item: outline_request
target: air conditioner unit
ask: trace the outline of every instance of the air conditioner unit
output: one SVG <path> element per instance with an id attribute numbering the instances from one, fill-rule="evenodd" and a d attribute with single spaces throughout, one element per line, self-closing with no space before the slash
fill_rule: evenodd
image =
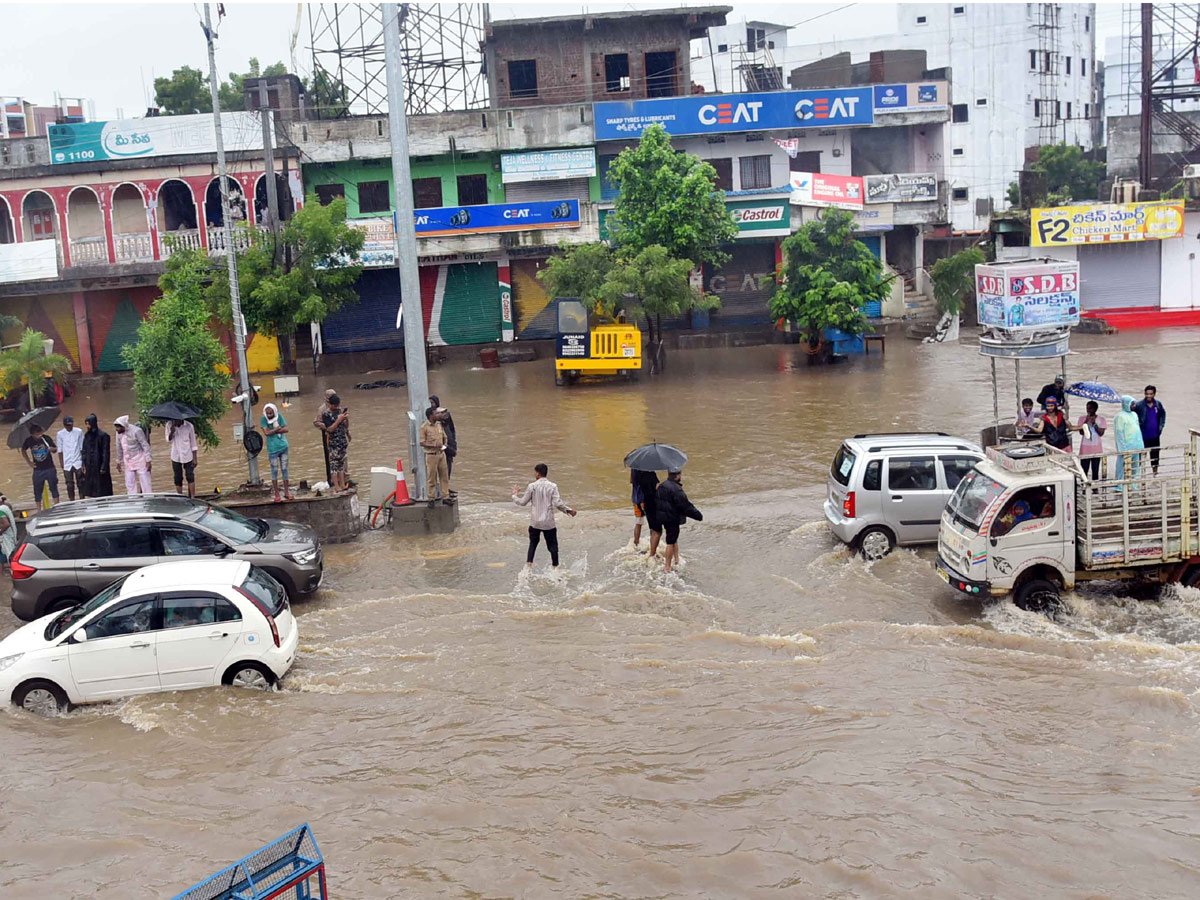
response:
<path id="1" fill-rule="evenodd" d="M 1183 173 L 1183 179 L 1200 179 L 1200 164 L 1189 164 L 1184 166 Z"/>

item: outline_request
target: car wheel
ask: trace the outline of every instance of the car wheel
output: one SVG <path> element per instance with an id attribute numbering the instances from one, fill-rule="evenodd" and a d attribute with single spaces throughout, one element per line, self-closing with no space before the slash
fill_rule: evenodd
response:
<path id="1" fill-rule="evenodd" d="M 83 602 L 82 600 L 76 597 L 60 597 L 50 602 L 45 608 L 43 615 L 51 613 L 58 612 L 72 608 Z"/>
<path id="2" fill-rule="evenodd" d="M 28 712 L 47 717 L 52 717 L 67 711 L 70 707 L 69 700 L 61 688 L 49 681 L 38 680 L 21 684 L 12 695 L 13 703 Z"/>
<path id="3" fill-rule="evenodd" d="M 273 672 L 266 666 L 256 662 L 247 661 L 233 665 L 226 672 L 223 678 L 223 685 L 263 690 L 269 690 L 274 686 L 277 680 Z"/>
<path id="4" fill-rule="evenodd" d="M 1026 611 L 1042 613 L 1056 613 L 1062 608 L 1059 586 L 1047 579 L 1035 578 L 1024 583 L 1017 589 L 1014 600 L 1016 606 Z"/>
<path id="5" fill-rule="evenodd" d="M 894 549 L 895 543 L 891 533 L 885 528 L 874 526 L 865 530 L 858 539 L 859 552 L 866 561 L 876 561 L 884 558 Z"/>

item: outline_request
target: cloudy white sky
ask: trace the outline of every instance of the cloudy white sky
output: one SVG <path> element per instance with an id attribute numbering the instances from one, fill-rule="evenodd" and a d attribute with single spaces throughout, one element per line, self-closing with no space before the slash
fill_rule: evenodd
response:
<path id="1" fill-rule="evenodd" d="M 118 4 L 13 3 L 0 0 L 0 27 L 6 50 L 0 54 L 0 96 L 21 96 L 36 102 L 51 103 L 56 92 L 64 96 L 94 99 L 97 118 L 139 117 L 153 99 L 153 77 L 167 75 L 180 64 L 207 70 L 205 43 L 198 24 L 200 7 L 190 3 Z M 227 17 L 221 28 L 217 64 L 221 74 L 244 71 L 249 58 L 256 55 L 264 66 L 277 60 L 288 62 L 298 7 L 295 3 L 227 3 Z M 880 19 L 895 19 L 894 3 L 837 3 L 734 3 L 730 22 L 748 18 L 790 24 L 820 15 L 819 31 L 809 39 L 822 40 L 859 36 L 879 30 Z M 583 3 L 492 3 L 492 19 L 521 18 L 584 11 Z M 1102 54 L 1105 37 L 1120 34 L 1120 5 L 1102 3 L 1098 14 L 1097 49 Z M 303 10 L 295 54 L 301 75 L 311 70 L 308 12 Z M 587 3 L 589 12 L 670 6 L 671 2 Z"/>

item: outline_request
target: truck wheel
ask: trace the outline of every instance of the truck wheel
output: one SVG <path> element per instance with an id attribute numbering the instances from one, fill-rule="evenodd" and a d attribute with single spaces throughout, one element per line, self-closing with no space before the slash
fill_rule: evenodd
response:
<path id="1" fill-rule="evenodd" d="M 1054 613 L 1061 609 L 1061 600 L 1059 587 L 1053 582 L 1043 578 L 1034 578 L 1021 585 L 1015 593 L 1014 602 L 1017 607 L 1027 611 L 1042 613 Z"/>
<path id="2" fill-rule="evenodd" d="M 1192 588 L 1200 589 L 1200 565 L 1191 568 L 1179 582 L 1182 586 Z"/>
<path id="3" fill-rule="evenodd" d="M 555 382 L 556 386 L 564 386 L 564 379 L 560 371 L 556 371 L 555 378 Z"/>
<path id="4" fill-rule="evenodd" d="M 884 558 L 891 552 L 895 544 L 893 537 L 887 529 L 875 525 L 865 530 L 858 539 L 859 552 L 866 561 L 876 561 Z"/>

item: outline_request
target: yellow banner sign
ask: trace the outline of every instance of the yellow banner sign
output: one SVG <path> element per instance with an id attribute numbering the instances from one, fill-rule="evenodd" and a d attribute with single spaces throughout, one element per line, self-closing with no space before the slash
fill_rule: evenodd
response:
<path id="1" fill-rule="evenodd" d="M 1032 209 L 1031 218 L 1031 242 L 1034 247 L 1080 245 L 1095 243 L 1158 240 L 1182 237 L 1184 224 L 1184 202 L 1180 200 L 1117 204 L 1099 204 Z"/>

